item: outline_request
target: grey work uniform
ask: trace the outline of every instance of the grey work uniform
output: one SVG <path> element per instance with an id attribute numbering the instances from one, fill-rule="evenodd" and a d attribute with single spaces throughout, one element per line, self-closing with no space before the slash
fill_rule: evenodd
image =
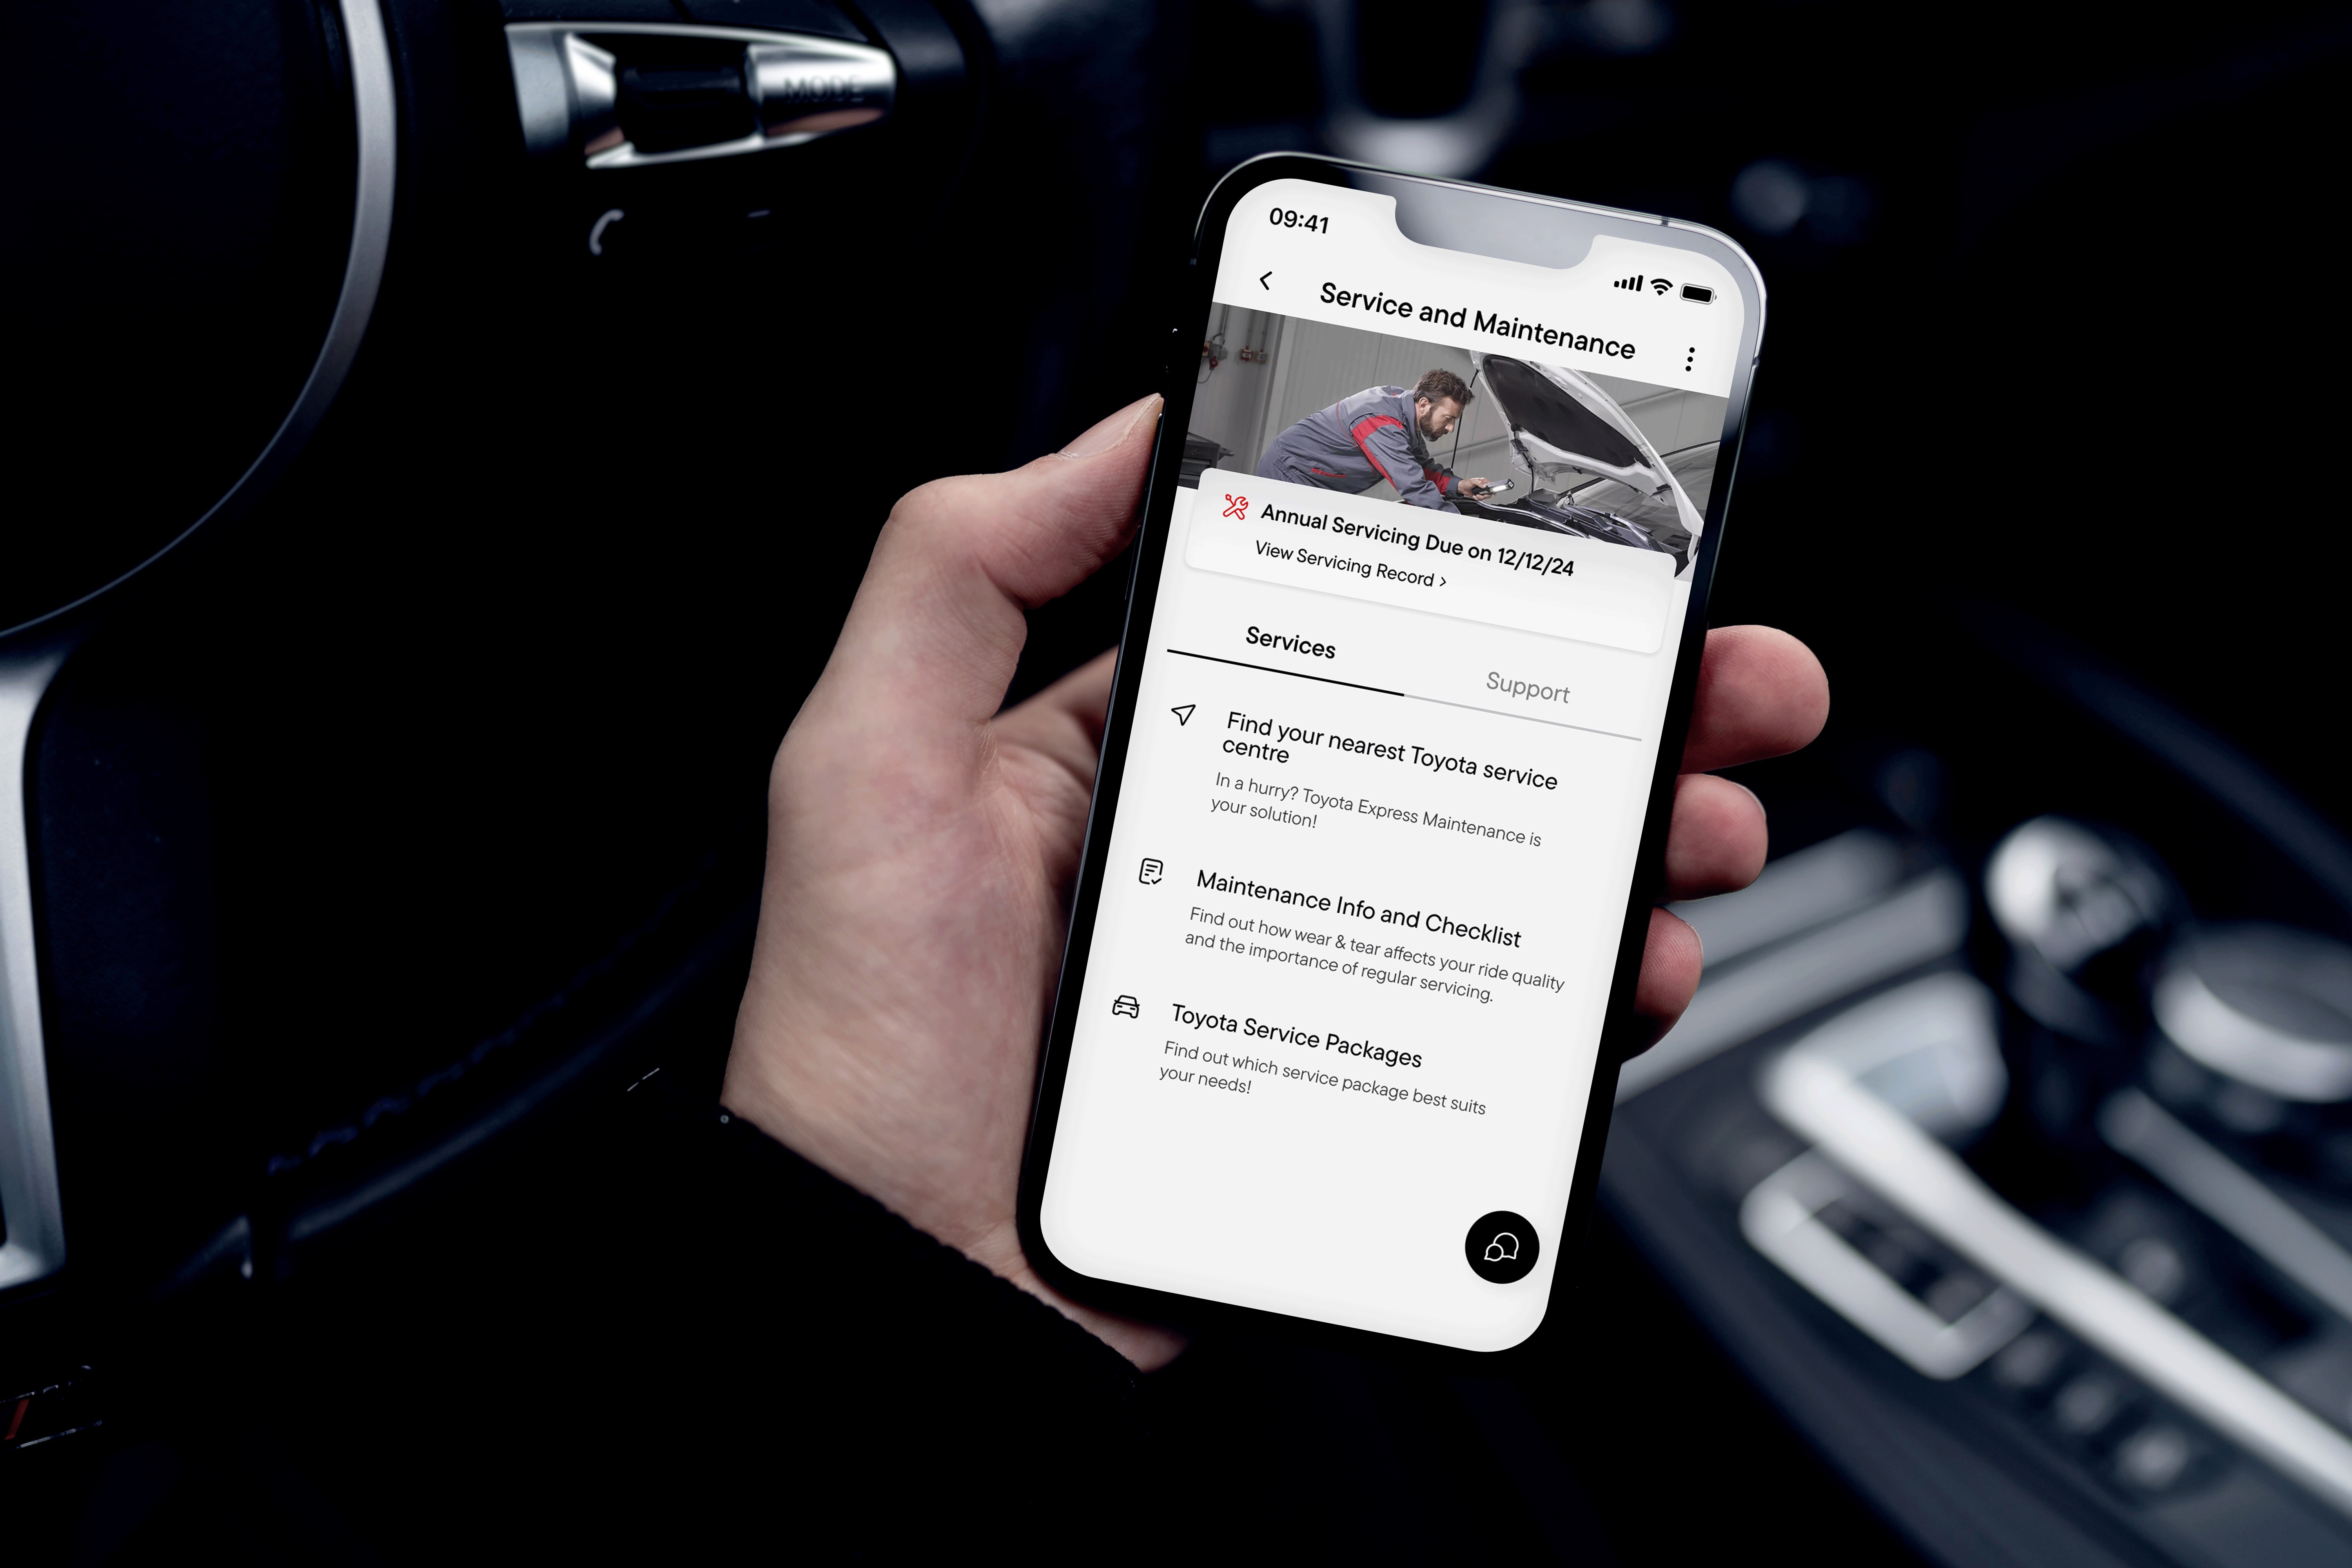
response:
<path id="1" fill-rule="evenodd" d="M 1433 461 L 1417 423 L 1414 393 L 1399 386 L 1375 386 L 1353 395 L 1294 424 L 1266 447 L 1256 470 L 1259 477 L 1356 494 L 1384 479 L 1391 483 L 1406 503 L 1434 510 L 1457 510 L 1446 498 L 1460 481 L 1451 470 Z"/>

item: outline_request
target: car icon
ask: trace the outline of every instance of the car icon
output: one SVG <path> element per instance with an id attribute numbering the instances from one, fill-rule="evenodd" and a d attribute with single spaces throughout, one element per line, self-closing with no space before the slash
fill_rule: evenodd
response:
<path id="1" fill-rule="evenodd" d="M 1114 999 L 1112 1008 L 1113 1016 L 1132 1018 L 1139 1018 L 1139 1001 L 1132 994 L 1120 994 Z"/>

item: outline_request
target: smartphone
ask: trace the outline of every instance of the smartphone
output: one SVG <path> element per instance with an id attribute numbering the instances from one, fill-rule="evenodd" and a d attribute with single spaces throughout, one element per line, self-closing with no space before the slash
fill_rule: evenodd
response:
<path id="1" fill-rule="evenodd" d="M 1492 1356 L 1530 1344 L 1570 1281 L 1592 1198 L 1620 1061 L 1643 1040 L 1631 1009 L 1705 631 L 1706 601 L 1764 317 L 1760 275 L 1730 238 L 1696 224 L 1300 156 L 1243 163 L 1208 198 L 1169 340 L 1175 346 L 1085 851 L 1023 1173 L 1019 1223 L 1030 1263 L 1071 1297 L 1143 1318 L 1192 1324 L 1217 1316 Z M 1517 474 L 1531 487 L 1508 521 L 1464 513 L 1449 500 L 1465 481 Z M 1255 352 L 1213 363 L 1185 351 L 1218 337 Z"/>

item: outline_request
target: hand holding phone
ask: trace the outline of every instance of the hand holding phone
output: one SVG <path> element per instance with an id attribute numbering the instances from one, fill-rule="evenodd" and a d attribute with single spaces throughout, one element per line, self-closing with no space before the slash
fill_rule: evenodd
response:
<path id="1" fill-rule="evenodd" d="M 1016 1235 L 1015 1165 L 1036 1073 L 1045 989 L 1059 948 L 1111 681 L 1106 658 L 1012 710 L 998 711 L 1018 659 L 1024 608 L 1068 591 L 1125 546 L 1149 456 L 1152 400 L 1107 419 L 1058 456 L 1008 473 L 940 481 L 906 499 L 894 512 L 827 668 L 777 756 L 761 923 L 727 1076 L 725 1105 L 929 1233 L 1064 1310 L 1147 1368 L 1168 1359 L 1181 1341 L 1126 1316 L 1151 1301 L 1081 1306 L 1036 1268 Z M 1714 631 L 1705 642 L 1706 697 L 1696 704 L 1669 817 L 1659 897 L 1692 898 L 1744 885 L 1761 864 L 1765 826 L 1752 796 L 1702 772 L 1796 749 L 1820 727 L 1827 696 L 1819 666 L 1793 638 L 1752 626 Z M 1696 985 L 1700 956 L 1693 933 L 1664 912 L 1644 910 L 1645 944 L 1632 1005 L 1644 1036 L 1670 1025 Z M 1162 855 L 1159 888 L 1179 882 L 1189 868 Z M 1321 1203 L 1345 1174 L 1332 1172 L 1307 1194 Z M 882 781 L 929 782 L 915 792 L 875 788 Z M 1163 439 L 1181 442 L 1181 422 L 1162 419 Z M 1190 1304 L 1171 1292 L 1167 1316 L 1184 1317 Z M 1087 1301 L 1103 1300 L 1097 1282 L 1077 1280 Z"/>
<path id="2" fill-rule="evenodd" d="M 723 1105 L 940 1240 L 1055 1305 L 1147 1369 L 1171 1358 L 1182 1341 L 1166 1331 L 1072 1301 L 1032 1269 L 1015 1237 L 1015 1178 L 1045 1013 L 1112 679 L 1108 655 L 1013 709 L 998 710 L 1019 657 L 1024 608 L 1070 591 L 1125 546 L 1151 454 L 1156 398 L 1110 416 L 1061 455 L 1016 470 L 926 486 L 896 509 L 830 662 L 776 757 L 761 925 L 726 1076 Z M 1796 748 L 1818 728 L 1826 697 L 1819 668 L 1793 638 L 1753 626 L 1714 631 L 1685 766 L 1711 770 Z M 1762 815 L 1738 786 L 1696 772 L 1681 781 L 1668 847 L 1665 897 L 1694 898 L 1745 884 L 1764 853 Z M 1689 929 L 1662 911 L 1654 915 L 1635 1005 L 1652 1033 L 1672 1023 L 1697 982 L 1701 954 Z M 912 797 L 875 789 L 881 779 L 941 781 Z M 856 1271 L 856 1259 L 821 1259 L 812 1266 Z"/>

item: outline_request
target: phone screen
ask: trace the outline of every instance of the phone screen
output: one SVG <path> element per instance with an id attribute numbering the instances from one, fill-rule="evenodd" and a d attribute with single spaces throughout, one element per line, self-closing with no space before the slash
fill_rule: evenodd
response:
<path id="1" fill-rule="evenodd" d="M 1602 233 L 1575 266 L 1554 268 L 1431 247 L 1401 234 L 1391 195 L 1286 178 L 1244 195 L 1225 225 L 1190 412 L 1181 409 L 1183 459 L 1147 610 L 1133 620 L 1125 659 L 1140 662 L 1093 912 L 1071 952 L 1067 1058 L 1036 1225 L 1058 1263 L 1088 1277 L 1477 1351 L 1518 1344 L 1542 1321 L 1578 1163 L 1694 574 L 1744 352 L 1740 283 L 1717 257 L 1676 244 Z"/>

